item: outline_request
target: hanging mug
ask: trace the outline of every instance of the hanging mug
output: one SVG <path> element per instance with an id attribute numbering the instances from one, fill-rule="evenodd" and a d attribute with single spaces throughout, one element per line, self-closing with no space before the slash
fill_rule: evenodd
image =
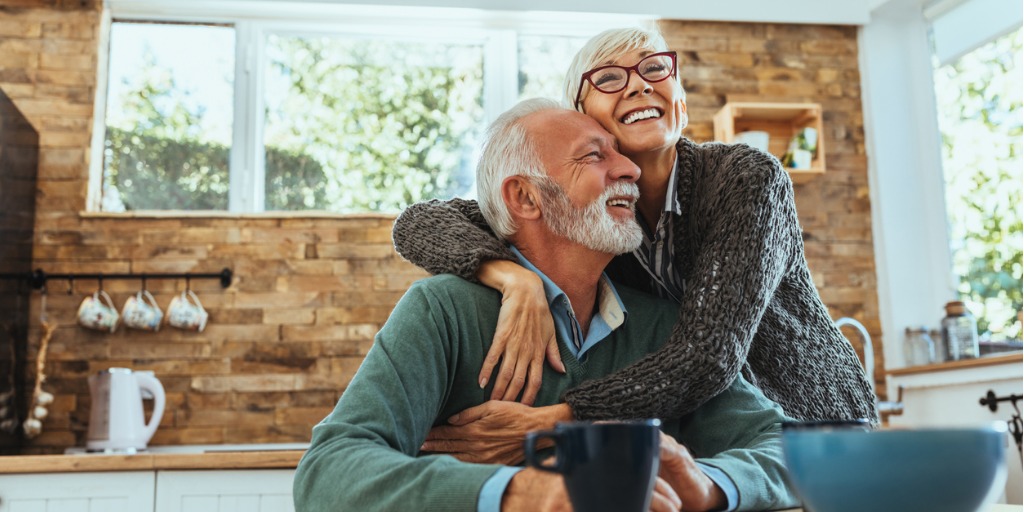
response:
<path id="1" fill-rule="evenodd" d="M 179 296 L 175 296 L 171 301 L 168 307 L 167 313 L 168 323 L 172 326 L 180 329 L 189 330 L 200 332 L 204 329 L 209 315 L 202 305 L 195 293 L 190 290 L 185 290 Z"/>
<path id="2" fill-rule="evenodd" d="M 97 290 L 93 295 L 85 298 L 78 309 L 78 323 L 82 326 L 87 328 L 96 330 L 114 332 L 116 328 L 119 317 L 119 315 L 109 295 L 104 290 Z"/>
<path id="3" fill-rule="evenodd" d="M 126 301 L 122 310 L 122 320 L 125 326 L 136 329 L 152 331 L 158 331 L 164 315 L 151 294 L 146 290 L 141 290 L 135 295 L 129 297 Z"/>

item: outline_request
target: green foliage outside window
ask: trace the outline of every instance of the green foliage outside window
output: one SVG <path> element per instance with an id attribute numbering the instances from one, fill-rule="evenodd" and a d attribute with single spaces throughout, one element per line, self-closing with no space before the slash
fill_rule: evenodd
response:
<path id="1" fill-rule="evenodd" d="M 268 37 L 264 128 L 265 210 L 324 210 L 342 213 L 375 211 L 396 212 L 414 202 L 431 198 L 446 198 L 470 192 L 474 178 L 472 153 L 483 118 L 483 58 L 481 46 L 316 37 L 273 36 Z M 121 98 L 112 99 L 121 122 L 107 125 L 104 158 L 104 210 L 224 210 L 228 209 L 230 147 L 204 132 L 204 110 L 151 53 Z"/>
<path id="2" fill-rule="evenodd" d="M 266 144 L 306 155 L 320 164 L 327 179 L 322 201 L 311 205 L 305 198 L 293 197 L 266 209 L 325 209 L 336 212 L 397 211 L 414 202 L 432 198 L 447 198 L 470 191 L 474 178 L 471 153 L 482 118 L 482 52 L 479 46 L 312 37 L 268 37 Z M 271 169 L 268 161 L 267 180 L 277 179 L 276 173 L 284 169 Z"/>
<path id="3" fill-rule="evenodd" d="M 1021 336 L 1018 315 L 1022 308 L 1022 242 L 1022 105 L 1021 29 L 977 49 L 951 64 L 937 69 L 935 75 L 940 128 L 943 142 L 943 163 L 946 180 L 946 202 L 949 219 L 954 272 L 960 277 L 958 291 L 978 320 L 980 334 L 996 339 Z"/>
<path id="4" fill-rule="evenodd" d="M 227 210 L 227 201 L 229 148 L 223 145 L 192 140 L 179 140 L 142 133 L 135 133 L 108 127 L 106 137 L 106 180 L 119 191 L 120 199 L 126 210 Z M 267 178 L 266 183 L 268 210 L 286 209 L 297 201 L 313 204 L 324 204 L 325 176 L 318 162 L 303 154 L 268 147 L 266 155 Z"/>

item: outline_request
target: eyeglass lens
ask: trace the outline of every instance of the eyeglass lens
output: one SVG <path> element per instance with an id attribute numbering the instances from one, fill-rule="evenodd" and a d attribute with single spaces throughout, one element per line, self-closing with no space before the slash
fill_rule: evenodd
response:
<path id="1" fill-rule="evenodd" d="M 654 82 L 663 80 L 673 73 L 673 61 L 670 55 L 661 55 L 655 54 L 642 59 L 636 66 L 629 68 L 618 66 L 609 66 L 599 69 L 588 80 L 600 91 L 606 93 L 613 93 L 623 89 L 628 81 L 628 77 L 630 69 L 636 69 L 639 75 L 646 81 Z"/>

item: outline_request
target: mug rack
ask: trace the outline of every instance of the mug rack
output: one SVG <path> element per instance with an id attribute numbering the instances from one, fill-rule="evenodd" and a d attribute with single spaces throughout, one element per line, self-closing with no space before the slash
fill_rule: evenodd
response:
<path id="1" fill-rule="evenodd" d="M 151 279 L 184 279 L 188 281 L 194 279 L 219 279 L 220 283 L 223 288 L 230 286 L 233 275 L 232 269 L 224 268 L 218 273 L 102 273 L 48 273 L 40 268 L 29 274 L 1 274 L 0 278 L 13 279 L 26 279 L 34 289 L 43 289 L 47 281 L 54 280 L 66 280 L 70 282 L 78 280 L 97 280 L 101 283 L 105 280 L 115 279 L 117 280 L 136 279 L 144 281 Z"/>

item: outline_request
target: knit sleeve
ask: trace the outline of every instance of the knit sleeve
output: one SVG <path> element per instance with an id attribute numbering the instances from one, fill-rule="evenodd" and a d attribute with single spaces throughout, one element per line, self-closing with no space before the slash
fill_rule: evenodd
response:
<path id="1" fill-rule="evenodd" d="M 455 198 L 448 201 L 432 200 L 414 204 L 405 209 L 395 222 L 392 234 L 396 250 L 402 257 L 433 274 L 449 273 L 477 282 L 476 273 L 482 262 L 501 259 L 515 261 L 515 256 L 502 241 L 497 238 L 483 217 L 476 201 Z"/>
<path id="2" fill-rule="evenodd" d="M 619 372 L 601 379 L 585 382 L 564 396 L 578 419 L 600 419 L 680 416 L 693 411 L 729 386 L 742 368 L 758 325 L 774 292 L 792 265 L 799 247 L 800 230 L 796 214 L 791 181 L 776 159 L 762 153 L 749 151 L 722 151 L 717 171 L 730 174 L 715 180 L 715 188 L 701 188 L 700 208 L 694 210 L 693 222 L 699 224 L 700 240 L 681 242 L 697 244 L 695 254 L 686 257 L 690 268 L 680 268 L 686 280 L 678 317 L 670 338 L 662 348 Z M 680 265 L 681 249 L 677 245 L 676 266 Z"/>

